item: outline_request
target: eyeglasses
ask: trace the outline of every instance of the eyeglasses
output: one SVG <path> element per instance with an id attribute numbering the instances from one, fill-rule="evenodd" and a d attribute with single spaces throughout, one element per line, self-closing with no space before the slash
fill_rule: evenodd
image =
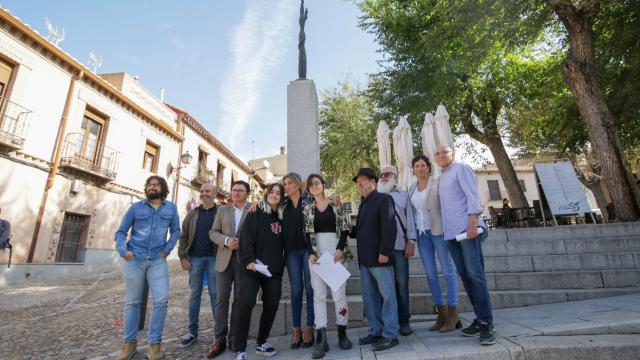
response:
<path id="1" fill-rule="evenodd" d="M 445 151 L 443 152 L 435 152 L 435 155 L 436 157 L 441 156 L 445 156 L 453 151 Z"/>

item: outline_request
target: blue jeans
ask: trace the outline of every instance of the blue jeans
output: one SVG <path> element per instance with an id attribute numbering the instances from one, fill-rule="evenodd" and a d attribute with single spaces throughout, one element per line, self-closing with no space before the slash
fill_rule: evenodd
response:
<path id="1" fill-rule="evenodd" d="M 451 255 L 443 238 L 443 235 L 435 236 L 431 233 L 431 229 L 425 232 L 421 232 L 418 236 L 417 242 L 423 265 L 426 273 L 429 286 L 435 305 L 444 305 L 443 291 L 438 280 L 438 274 L 436 264 L 436 255 L 442 271 L 444 275 L 447 287 L 447 305 L 453 306 L 457 306 L 458 298 L 458 289 L 457 276 L 454 263 Z"/>
<path id="2" fill-rule="evenodd" d="M 409 300 L 409 259 L 405 257 L 405 250 L 394 250 L 394 266 L 393 264 L 395 279 L 396 295 L 398 307 L 398 319 L 400 325 L 408 325 L 410 317 Z"/>
<path id="3" fill-rule="evenodd" d="M 477 320 L 484 323 L 493 324 L 492 310 L 491 303 L 484 271 L 484 259 L 481 244 L 488 236 L 486 228 L 483 233 L 478 235 L 475 239 L 469 239 L 458 241 L 454 239 L 446 241 L 447 245 L 470 301 L 473 307 Z"/>
<path id="4" fill-rule="evenodd" d="M 153 344 L 161 342 L 167 308 L 169 292 L 169 276 L 167 262 L 165 258 L 160 257 L 153 260 L 140 260 L 134 259 L 124 262 L 123 269 L 125 285 L 124 333 L 124 340 L 130 342 L 136 341 L 140 317 L 140 308 L 143 291 L 145 276 L 149 284 L 149 288 L 153 302 L 153 307 L 149 324 L 148 343 Z"/>
<path id="5" fill-rule="evenodd" d="M 194 335 L 198 336 L 198 329 L 199 317 L 204 276 L 206 272 L 208 283 L 208 291 L 211 305 L 212 315 L 215 314 L 216 294 L 215 269 L 215 256 L 210 257 L 190 257 L 191 266 L 191 270 L 189 274 L 189 282 L 191 291 L 191 295 L 189 301 L 189 332 Z"/>
<path id="6" fill-rule="evenodd" d="M 301 325 L 301 320 L 303 297 L 303 289 L 306 294 L 306 312 L 307 310 L 306 323 L 307 326 L 313 326 L 315 318 L 314 314 L 313 289 L 311 285 L 309 262 L 309 251 L 305 249 L 300 250 L 287 251 L 287 269 L 289 278 L 291 297 L 292 319 L 293 327 L 299 328 Z"/>
<path id="7" fill-rule="evenodd" d="M 383 336 L 388 339 L 393 339 L 397 338 L 399 329 L 398 318 L 398 313 L 393 271 L 393 267 L 389 266 L 379 267 L 368 267 L 360 266 L 362 294 L 364 308 L 370 327 L 370 334 L 374 336 Z"/>

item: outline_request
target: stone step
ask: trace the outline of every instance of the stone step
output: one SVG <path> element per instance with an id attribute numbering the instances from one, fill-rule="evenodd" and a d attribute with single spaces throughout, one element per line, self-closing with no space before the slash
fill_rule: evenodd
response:
<path id="1" fill-rule="evenodd" d="M 591 254 L 551 255 L 519 256 L 485 256 L 485 270 L 487 273 L 498 272 L 529 272 L 552 271 L 585 270 L 626 269 L 640 269 L 640 252 L 629 253 L 629 252 L 621 253 Z M 414 257 L 409 260 L 409 270 L 410 274 L 419 275 L 424 275 L 425 271 L 422 263 L 422 259 L 418 257 Z M 359 269 L 357 261 L 353 261 L 346 264 L 346 267 L 354 277 L 359 275 Z"/>
<path id="2" fill-rule="evenodd" d="M 625 237 L 597 238 L 570 239 L 566 240 L 548 239 L 540 238 L 526 242 L 522 241 L 509 241 L 502 239 L 495 239 L 491 235 L 483 244 L 482 248 L 484 257 L 499 256 L 531 256 L 585 254 L 631 253 L 633 252 L 640 253 L 640 235 Z M 351 252 L 357 260 L 357 249 L 354 242 L 351 245 Z M 419 251 L 416 250 L 415 257 L 420 257 Z"/>
<path id="3" fill-rule="evenodd" d="M 491 291 L 490 293 L 493 309 L 547 304 L 631 294 L 640 292 L 640 286 L 636 287 L 588 289 L 523 290 L 511 290 Z M 433 314 L 434 303 L 429 292 L 412 292 L 410 296 L 410 306 L 411 314 L 416 316 L 413 320 L 424 321 L 425 318 L 419 315 Z M 291 332 L 291 302 L 287 299 L 282 299 L 271 331 L 272 336 L 286 335 Z M 349 317 L 349 327 L 356 327 L 366 325 L 366 320 L 363 315 L 362 297 L 358 295 L 348 295 Z M 262 311 L 262 305 L 259 301 L 253 310 L 252 317 L 250 335 L 256 337 L 260 315 Z M 335 314 L 333 301 L 327 298 L 328 329 L 335 329 Z M 458 308 L 460 312 L 472 311 L 466 293 L 460 292 Z M 302 323 L 305 323 L 305 312 L 303 310 Z M 431 316 L 426 319 L 431 320 Z"/>
<path id="4" fill-rule="evenodd" d="M 512 273 L 487 273 L 486 277 L 489 290 L 537 290 L 560 289 L 582 289 L 615 288 L 640 286 L 640 268 L 631 270 L 601 270 L 579 271 L 534 272 Z M 410 292 L 425 292 L 429 291 L 426 275 L 410 275 L 409 284 Z M 347 295 L 357 295 L 361 293 L 360 276 L 353 276 L 347 280 Z M 444 277 L 440 274 L 439 279 L 442 290 L 447 289 Z M 458 286 L 460 292 L 464 292 L 462 284 L 458 276 Z"/>

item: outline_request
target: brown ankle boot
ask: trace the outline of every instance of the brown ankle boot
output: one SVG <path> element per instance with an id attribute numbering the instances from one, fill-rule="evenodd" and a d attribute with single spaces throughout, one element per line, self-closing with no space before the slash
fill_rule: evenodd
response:
<path id="1" fill-rule="evenodd" d="M 303 342 L 302 347 L 305 348 L 310 348 L 314 343 L 314 328 L 311 326 L 305 326 L 303 337 Z"/>
<path id="2" fill-rule="evenodd" d="M 129 360 L 133 358 L 137 351 L 137 342 L 133 341 L 135 342 L 125 342 L 120 352 L 117 356 L 116 360 Z"/>
<path id="3" fill-rule="evenodd" d="M 457 308 L 454 306 L 447 306 L 447 312 L 446 321 L 444 325 L 438 331 L 442 333 L 449 332 L 461 328 L 461 321 L 457 313 Z"/>
<path id="4" fill-rule="evenodd" d="M 298 327 L 294 327 L 292 337 L 290 349 L 298 349 L 301 345 L 301 341 L 302 333 L 300 328 Z"/>
<path id="5" fill-rule="evenodd" d="M 154 344 L 150 344 L 148 347 L 148 359 L 151 360 L 163 360 L 164 358 L 164 354 L 161 350 L 161 345 L 160 343 L 156 343 Z"/>
<path id="6" fill-rule="evenodd" d="M 445 305 L 436 305 L 437 317 L 435 324 L 431 327 L 428 329 L 431 331 L 438 331 L 445 324 L 447 312 L 447 306 Z"/>

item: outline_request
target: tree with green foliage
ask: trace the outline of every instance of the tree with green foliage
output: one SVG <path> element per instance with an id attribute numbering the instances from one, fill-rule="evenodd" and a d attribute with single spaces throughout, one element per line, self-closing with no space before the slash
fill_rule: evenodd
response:
<path id="1" fill-rule="evenodd" d="M 413 1 L 365 0 L 357 2 L 364 15 L 361 22 L 361 27 L 373 33 L 386 55 L 385 69 L 371 78 L 370 91 L 378 106 L 399 114 L 409 114 L 409 119 L 417 129 L 421 126 L 424 113 L 436 107 L 439 102 L 444 103 L 451 115 L 453 124 L 476 140 L 488 146 L 494 158 L 512 205 L 516 207 L 529 206 L 524 192 L 519 184 L 515 170 L 510 160 L 503 141 L 507 129 L 503 112 L 515 95 L 509 80 L 511 72 L 519 71 L 518 52 L 519 39 L 531 37 L 541 25 L 541 21 L 545 18 L 543 8 L 536 12 L 530 12 L 526 18 L 521 17 L 523 6 L 517 2 L 501 2 L 501 6 L 495 6 L 495 2 L 447 1 Z M 514 24 L 514 18 L 520 19 L 523 23 Z"/>
<path id="2" fill-rule="evenodd" d="M 567 0 L 461 1 L 426 0 L 422 1 L 364 0 L 356 2 L 364 14 L 360 25 L 373 33 L 387 56 L 384 71 L 373 77 L 372 95 L 380 105 L 401 113 L 420 114 L 443 100 L 462 130 L 490 148 L 514 206 L 526 200 L 512 194 L 518 191 L 517 180 L 501 140 L 509 134 L 513 120 L 546 124 L 558 120 L 552 127 L 564 130 L 566 134 L 555 134 L 552 139 L 568 135 L 566 146 L 584 137 L 579 128 L 587 129 L 588 140 L 602 170 L 602 174 L 611 195 L 618 218 L 625 220 L 636 219 L 640 214 L 635 188 L 612 113 L 607 106 L 608 93 L 603 93 L 597 78 L 595 55 L 598 49 L 608 49 L 609 59 L 625 61 L 635 56 L 624 51 L 637 49 L 637 31 L 635 37 L 624 32 L 628 46 L 604 46 L 594 42 L 593 23 L 598 24 L 601 2 L 596 0 L 572 1 Z M 632 13 L 622 18 L 633 23 L 637 17 L 638 1 L 611 1 L 603 5 L 604 13 Z M 622 24 L 613 16 L 602 16 L 603 22 L 614 26 L 605 33 L 610 36 L 629 26 Z M 554 142 L 533 125 L 519 130 L 530 131 L 531 140 Z M 531 118 L 514 119 L 514 115 L 526 115 L 527 104 L 536 102 L 541 112 L 530 112 Z M 614 73 L 627 66 L 618 66 L 615 61 L 603 66 Z M 605 83 L 608 89 L 624 87 L 621 82 Z M 630 117 L 637 116 L 633 104 L 626 102 Z M 568 88 L 560 86 L 558 73 Z M 577 114 L 580 126 L 572 126 Z M 627 127 L 622 130 L 632 131 L 638 127 Z M 546 88 L 545 79 L 554 86 Z M 473 120 L 471 113 L 477 115 L 477 121 Z"/>
<path id="3" fill-rule="evenodd" d="M 321 169 L 332 182 L 332 186 L 345 200 L 358 201 L 359 195 L 352 179 L 360 167 L 378 168 L 377 161 L 378 155 L 376 141 L 377 122 L 372 102 L 361 87 L 346 81 L 341 81 L 336 86 L 322 91 L 321 96 L 323 100 L 319 110 L 320 138 L 321 145 L 320 149 Z"/>

